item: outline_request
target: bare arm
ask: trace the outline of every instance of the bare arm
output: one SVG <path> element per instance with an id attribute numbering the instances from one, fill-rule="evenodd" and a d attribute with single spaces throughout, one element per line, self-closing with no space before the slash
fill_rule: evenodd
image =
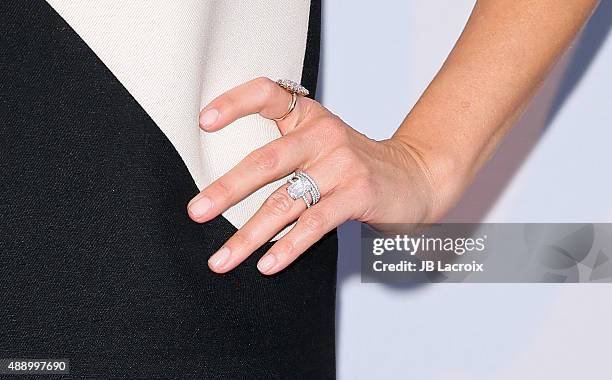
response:
<path id="1" fill-rule="evenodd" d="M 476 5 L 464 31 L 441 70 L 391 139 L 376 142 L 357 132 L 314 100 L 300 97 L 297 101 L 283 89 L 267 78 L 259 78 L 232 89 L 215 99 L 201 111 L 201 128 L 210 133 L 226 127 L 238 118 L 255 113 L 265 118 L 276 119 L 282 137 L 253 152 L 230 171 L 202 191 L 189 205 L 189 214 L 194 221 L 206 223 L 262 186 L 297 170 L 307 172 L 318 186 L 320 197 L 304 192 L 306 180 L 294 178 L 301 185 L 292 193 L 284 186 L 277 189 L 254 215 L 208 262 L 213 271 L 223 273 L 233 269 L 287 225 L 297 220 L 291 231 L 277 241 L 259 261 L 258 268 L 263 274 L 274 274 L 285 268 L 326 233 L 345 221 L 353 219 L 372 224 L 401 223 L 419 223 L 436 221 L 450 209 L 526 106 L 547 73 L 578 32 L 596 6 L 596 0 L 480 0 Z"/>
<path id="2" fill-rule="evenodd" d="M 520 115 L 553 65 L 567 48 L 596 6 L 597 0 L 512 0 L 479 0 L 476 5 L 462 34 L 442 68 L 395 134 L 395 138 L 410 146 L 416 153 L 436 191 L 432 219 L 437 219 L 451 207 L 495 149 L 501 140 Z"/>

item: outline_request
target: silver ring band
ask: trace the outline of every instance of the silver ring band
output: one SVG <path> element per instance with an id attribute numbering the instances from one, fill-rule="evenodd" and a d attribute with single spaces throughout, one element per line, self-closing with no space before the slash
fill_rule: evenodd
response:
<path id="1" fill-rule="evenodd" d="M 287 191 L 290 197 L 295 200 L 302 198 L 308 209 L 317 203 L 318 203 L 321 197 L 320 191 L 315 181 L 306 173 L 302 171 L 296 171 L 288 180 L 288 184 Z"/>

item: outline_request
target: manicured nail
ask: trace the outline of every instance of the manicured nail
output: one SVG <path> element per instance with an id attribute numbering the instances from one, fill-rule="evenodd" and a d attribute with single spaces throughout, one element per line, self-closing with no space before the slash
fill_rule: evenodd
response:
<path id="1" fill-rule="evenodd" d="M 208 261 L 210 266 L 215 269 L 220 269 L 229 261 L 231 254 L 230 250 L 226 247 L 222 247 L 221 249 L 217 251 L 214 255 L 210 257 L 209 261 Z"/>
<path id="2" fill-rule="evenodd" d="M 203 197 L 194 201 L 189 207 L 189 209 L 193 216 L 197 217 L 201 217 L 209 211 L 212 207 L 212 202 L 209 198 L 205 197 Z"/>
<path id="3" fill-rule="evenodd" d="M 211 127 L 218 120 L 219 116 L 219 112 L 215 109 L 214 108 L 208 110 L 201 115 L 199 121 L 200 125 L 203 129 L 207 129 Z"/>
<path id="4" fill-rule="evenodd" d="M 270 253 L 266 255 L 258 262 L 257 266 L 260 272 L 266 274 L 273 268 L 277 261 L 277 260 L 274 254 Z"/>

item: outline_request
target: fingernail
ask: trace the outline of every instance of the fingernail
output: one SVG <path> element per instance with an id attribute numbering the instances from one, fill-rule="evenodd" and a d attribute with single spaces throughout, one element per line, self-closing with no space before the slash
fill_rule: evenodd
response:
<path id="1" fill-rule="evenodd" d="M 270 253 L 266 255 L 258 262 L 257 266 L 260 272 L 266 274 L 273 268 L 277 261 L 277 260 L 274 254 Z"/>
<path id="2" fill-rule="evenodd" d="M 211 127 L 218 119 L 219 115 L 219 112 L 215 109 L 213 108 L 208 110 L 201 115 L 199 121 L 200 125 L 203 129 L 207 129 Z"/>
<path id="3" fill-rule="evenodd" d="M 214 255 L 210 257 L 209 261 L 209 265 L 215 269 L 220 269 L 229 261 L 231 252 L 230 252 L 229 248 L 225 247 L 222 247 L 221 249 L 217 251 Z"/>
<path id="4" fill-rule="evenodd" d="M 209 198 L 205 197 L 195 200 L 189 207 L 190 212 L 191 210 L 192 215 L 196 217 L 200 217 L 207 213 L 212 207 L 212 202 Z"/>

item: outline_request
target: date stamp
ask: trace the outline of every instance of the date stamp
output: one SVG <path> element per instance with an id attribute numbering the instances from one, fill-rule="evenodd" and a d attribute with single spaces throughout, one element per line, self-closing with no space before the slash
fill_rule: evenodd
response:
<path id="1" fill-rule="evenodd" d="M 46 359 L 10 358 L 8 359 L 0 359 L 0 375 L 18 375 L 22 374 L 26 375 L 37 374 L 44 374 L 51 375 L 55 374 L 60 375 L 64 375 L 69 374 L 69 359 Z"/>

